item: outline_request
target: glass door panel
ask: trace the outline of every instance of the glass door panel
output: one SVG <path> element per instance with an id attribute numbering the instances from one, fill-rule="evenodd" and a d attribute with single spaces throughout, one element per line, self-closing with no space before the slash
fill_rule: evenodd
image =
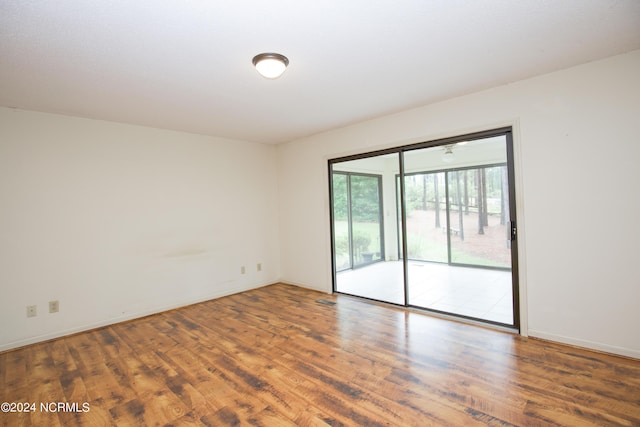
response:
<path id="1" fill-rule="evenodd" d="M 335 269 L 339 271 L 352 268 L 351 251 L 351 243 L 349 222 L 350 212 L 348 202 L 349 198 L 347 182 L 348 180 L 348 175 L 335 172 L 332 176 L 333 204 L 333 220 L 335 247 L 334 254 Z"/>
<path id="2" fill-rule="evenodd" d="M 407 272 L 408 304 L 441 312 L 510 325 L 514 325 L 510 247 L 508 238 L 509 206 L 506 170 L 507 155 L 505 135 L 466 142 L 407 151 L 404 155 L 408 261 Z M 435 206 L 439 207 L 440 221 L 437 227 Z M 443 203 L 436 202 L 435 182 L 438 186 L 438 197 Z M 433 183 L 430 188 L 421 183 Z M 421 217 L 427 220 L 420 223 Z"/>
<path id="3" fill-rule="evenodd" d="M 384 206 L 395 206 L 396 195 L 395 178 L 399 171 L 399 154 L 391 154 L 371 157 L 355 160 L 333 163 L 331 168 L 332 180 L 334 244 L 334 258 L 336 267 L 335 291 L 372 299 L 404 305 L 404 278 L 402 262 L 397 257 L 399 240 L 397 223 L 398 216 L 394 209 L 385 213 Z"/>

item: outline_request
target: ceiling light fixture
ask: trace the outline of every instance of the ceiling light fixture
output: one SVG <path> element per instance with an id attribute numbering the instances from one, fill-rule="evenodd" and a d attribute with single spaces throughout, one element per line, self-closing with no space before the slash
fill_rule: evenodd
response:
<path id="1" fill-rule="evenodd" d="M 453 146 L 454 145 L 448 145 L 444 147 L 444 151 L 442 155 L 442 161 L 446 163 L 451 163 L 454 159 Z"/>
<path id="2" fill-rule="evenodd" d="M 277 78 L 283 74 L 289 63 L 288 58 L 283 55 L 276 53 L 262 53 L 255 56 L 252 61 L 258 72 L 266 78 L 273 79 Z"/>

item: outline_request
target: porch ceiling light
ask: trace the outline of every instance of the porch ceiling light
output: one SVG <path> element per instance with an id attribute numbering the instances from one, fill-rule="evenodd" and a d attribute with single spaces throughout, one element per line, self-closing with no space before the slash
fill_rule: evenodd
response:
<path id="1" fill-rule="evenodd" d="M 288 58 L 283 55 L 276 53 L 262 53 L 255 56 L 252 61 L 258 72 L 266 78 L 273 79 L 277 78 L 283 74 L 289 63 Z"/>
<path id="2" fill-rule="evenodd" d="M 453 147 L 452 145 L 448 145 L 444 147 L 444 151 L 442 155 L 442 161 L 446 163 L 451 163 L 454 159 Z"/>

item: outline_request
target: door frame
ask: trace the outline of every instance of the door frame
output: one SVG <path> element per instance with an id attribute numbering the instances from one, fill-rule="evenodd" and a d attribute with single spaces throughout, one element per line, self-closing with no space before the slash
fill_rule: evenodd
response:
<path id="1" fill-rule="evenodd" d="M 332 291 L 336 294 L 337 274 L 335 263 L 335 252 L 333 206 L 333 191 L 332 186 L 333 164 L 343 162 L 390 154 L 398 154 L 400 176 L 404 178 L 404 153 L 409 151 L 455 144 L 460 142 L 477 140 L 504 135 L 506 140 L 507 173 L 508 183 L 511 236 L 511 256 L 513 325 L 507 325 L 522 334 L 520 307 L 520 290 L 518 248 L 518 212 L 516 200 L 516 177 L 513 132 L 513 126 L 507 126 L 498 128 L 422 142 L 385 149 L 328 159 L 330 229 L 332 280 Z M 404 307 L 418 308 L 427 311 L 438 311 L 408 305 L 408 273 L 406 215 L 406 210 L 404 180 L 400 179 L 401 221 L 401 228 L 402 232 L 401 241 L 403 257 L 404 283 Z M 444 313 L 445 315 L 494 325 L 504 328 L 505 324 L 464 316 L 453 313 Z"/>

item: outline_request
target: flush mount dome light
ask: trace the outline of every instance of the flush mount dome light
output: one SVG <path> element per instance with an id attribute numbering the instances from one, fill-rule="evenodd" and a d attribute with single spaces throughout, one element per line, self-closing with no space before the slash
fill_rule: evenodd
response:
<path id="1" fill-rule="evenodd" d="M 258 72 L 263 76 L 270 79 L 274 79 L 277 78 L 284 73 L 289 63 L 288 58 L 283 55 L 275 53 L 262 53 L 255 56 L 252 61 Z"/>

